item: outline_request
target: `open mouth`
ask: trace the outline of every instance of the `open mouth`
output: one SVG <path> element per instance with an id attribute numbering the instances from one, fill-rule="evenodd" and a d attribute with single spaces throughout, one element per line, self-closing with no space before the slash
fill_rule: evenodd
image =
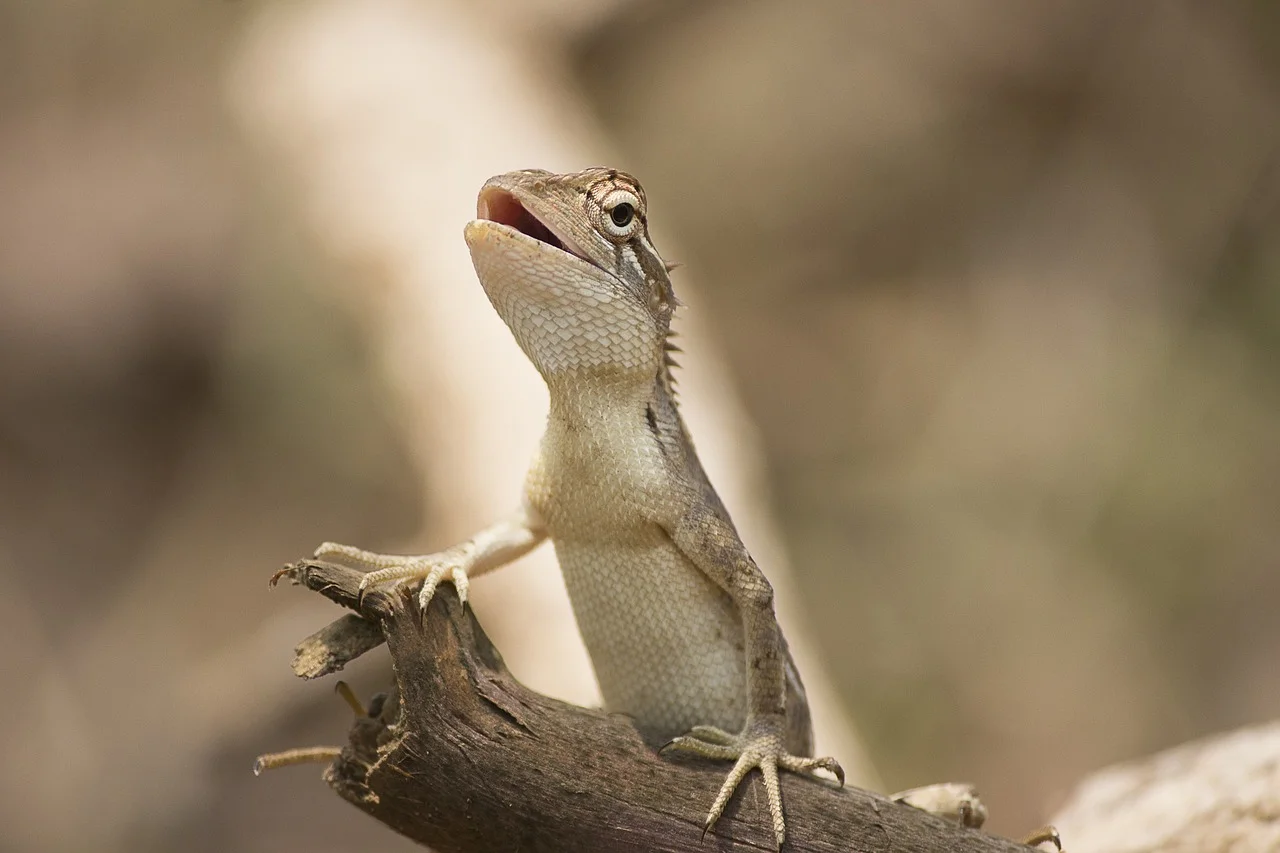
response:
<path id="1" fill-rule="evenodd" d="M 590 262 L 588 258 L 574 246 L 557 235 L 531 212 L 512 193 L 499 189 L 492 189 L 485 192 L 480 201 L 478 213 L 479 218 L 505 225 L 533 239 Z"/>

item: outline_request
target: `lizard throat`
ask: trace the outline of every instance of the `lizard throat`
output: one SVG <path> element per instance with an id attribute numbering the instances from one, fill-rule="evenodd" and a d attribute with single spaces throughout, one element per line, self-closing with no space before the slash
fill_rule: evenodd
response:
<path id="1" fill-rule="evenodd" d="M 478 207 L 478 218 L 498 223 L 512 228 L 530 238 L 558 249 L 595 265 L 594 262 L 568 240 L 559 236 L 531 212 L 511 193 L 500 189 L 494 188 L 488 190 L 481 196 Z"/>

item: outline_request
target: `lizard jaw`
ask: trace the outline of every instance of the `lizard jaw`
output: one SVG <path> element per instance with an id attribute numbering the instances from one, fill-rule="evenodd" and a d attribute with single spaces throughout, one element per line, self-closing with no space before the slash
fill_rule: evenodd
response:
<path id="1" fill-rule="evenodd" d="M 550 186 L 541 173 L 517 172 L 489 179 L 477 199 L 477 218 L 465 225 L 464 234 L 481 287 L 527 356 L 545 379 L 562 373 L 586 370 L 637 380 L 647 388 L 663 363 L 662 337 L 652 312 L 621 276 L 613 261 L 621 255 L 618 244 L 600 232 L 575 187 Z"/>
<path id="2" fill-rule="evenodd" d="M 648 383 L 661 364 L 661 344 L 650 312 L 626 295 L 624 286 L 614 276 L 588 260 L 499 221 L 482 218 L 469 222 L 463 231 L 478 278 L 488 298 L 528 358 L 549 383 L 553 375 L 585 369 L 650 378 Z"/>
<path id="3" fill-rule="evenodd" d="M 496 187 L 491 187 L 484 190 L 478 198 L 477 220 L 492 222 L 510 228 L 526 237 L 564 252 L 597 267 L 585 253 L 566 236 L 559 233 L 528 209 L 512 192 Z"/>

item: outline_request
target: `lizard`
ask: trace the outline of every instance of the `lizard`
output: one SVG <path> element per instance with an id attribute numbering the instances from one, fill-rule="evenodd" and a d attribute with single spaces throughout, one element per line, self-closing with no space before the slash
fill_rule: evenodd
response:
<path id="1" fill-rule="evenodd" d="M 450 581 L 465 604 L 470 579 L 499 568 L 549 539 L 553 544 L 582 639 L 590 657 L 606 710 L 628 714 L 649 746 L 734 762 L 707 813 L 703 832 L 712 830 L 738 786 L 755 769 L 761 772 L 777 845 L 786 839 L 779 769 L 805 774 L 828 771 L 843 785 L 844 771 L 833 757 L 813 757 L 813 729 L 803 684 L 775 616 L 772 586 L 749 553 L 702 466 L 676 402 L 671 322 L 677 306 L 670 271 L 649 236 L 646 194 L 635 177 L 616 169 L 594 168 L 567 175 L 527 169 L 491 177 L 478 192 L 477 217 L 465 225 L 464 236 L 479 281 L 492 305 L 549 389 L 547 428 L 525 479 L 519 508 L 464 542 L 430 555 L 391 555 L 326 541 L 315 552 L 316 558 L 338 558 L 366 569 L 360 588 L 422 581 L 417 603 L 425 610 L 440 582 Z M 902 801 L 930 803 L 929 789 L 914 789 Z"/>

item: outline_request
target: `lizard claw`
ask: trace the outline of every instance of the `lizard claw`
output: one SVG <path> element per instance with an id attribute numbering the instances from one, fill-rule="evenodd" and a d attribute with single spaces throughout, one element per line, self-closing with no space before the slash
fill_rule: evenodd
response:
<path id="1" fill-rule="evenodd" d="M 437 563 L 430 566 L 428 572 L 425 577 L 418 597 L 420 609 L 424 612 L 429 604 L 439 583 L 443 580 L 450 580 L 454 585 L 460 601 L 465 606 L 469 587 L 469 580 L 465 570 L 460 565 L 445 563 Z"/>
<path id="2" fill-rule="evenodd" d="M 795 756 L 786 751 L 781 721 L 770 718 L 749 720 L 742 733 L 735 734 L 710 726 L 696 726 L 687 734 L 673 739 L 660 750 L 674 749 L 709 758 L 735 762 L 710 809 L 704 824 L 703 836 L 714 827 L 738 786 L 752 770 L 759 769 L 763 778 L 777 846 L 780 850 L 785 838 L 785 822 L 778 773 L 779 768 L 800 773 L 810 773 L 821 768 L 835 774 L 841 785 L 845 782 L 843 769 L 833 757 L 818 758 Z"/>
<path id="3" fill-rule="evenodd" d="M 440 582 L 447 580 L 453 582 L 461 602 L 465 605 L 469 588 L 469 581 L 465 569 L 452 553 L 448 551 L 429 555 L 407 556 L 375 553 L 328 541 L 315 550 L 316 559 L 337 557 L 344 562 L 369 570 L 360 580 L 357 602 L 358 609 L 362 604 L 364 595 L 369 589 L 383 585 L 397 585 L 402 582 L 422 580 L 422 586 L 418 596 L 420 610 L 425 612 Z"/>
<path id="4" fill-rule="evenodd" d="M 700 725 L 692 728 L 684 737 L 711 744 L 724 745 L 733 744 L 737 736 L 713 726 Z"/>
<path id="5" fill-rule="evenodd" d="M 800 773 L 811 773 L 815 770 L 825 770 L 835 776 L 840 788 L 845 786 L 845 773 L 842 767 L 834 757 L 801 757 L 785 754 L 779 757 L 779 766 L 790 771 Z"/>

